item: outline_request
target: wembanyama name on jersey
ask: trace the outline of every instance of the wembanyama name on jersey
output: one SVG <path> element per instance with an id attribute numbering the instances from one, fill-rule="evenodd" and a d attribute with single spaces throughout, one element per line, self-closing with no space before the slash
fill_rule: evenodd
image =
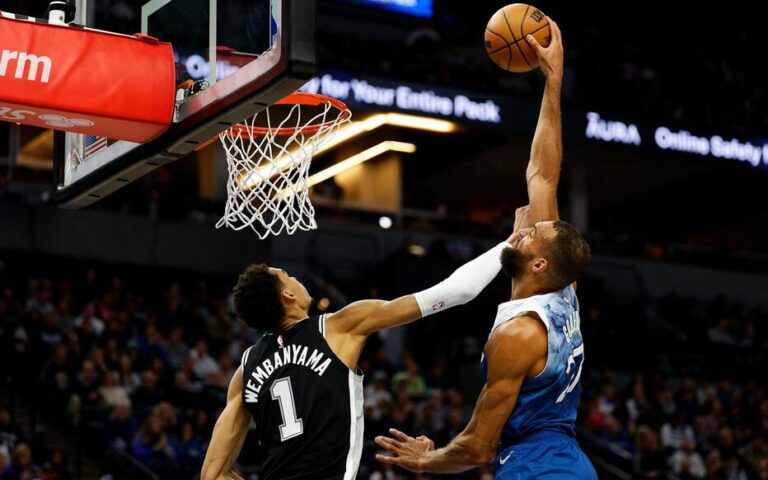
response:
<path id="1" fill-rule="evenodd" d="M 319 376 L 322 376 L 332 361 L 316 348 L 313 348 L 310 354 L 310 348 L 302 345 L 287 345 L 279 350 L 275 351 L 273 357 L 264 359 L 254 370 L 246 382 L 244 395 L 246 403 L 254 403 L 258 402 L 259 395 L 264 384 L 271 374 L 278 368 L 291 364 L 305 367 L 311 370 Z M 282 339 L 278 339 L 278 343 L 282 343 Z"/>

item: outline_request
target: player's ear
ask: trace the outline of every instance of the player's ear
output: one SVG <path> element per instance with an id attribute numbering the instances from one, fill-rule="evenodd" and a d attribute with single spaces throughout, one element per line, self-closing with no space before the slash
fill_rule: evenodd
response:
<path id="1" fill-rule="evenodd" d="M 548 268 L 548 260 L 542 257 L 540 257 L 533 260 L 532 267 L 534 273 L 541 273 L 545 272 Z"/>
<path id="2" fill-rule="evenodd" d="M 297 300 L 296 299 L 295 295 L 287 289 L 284 288 L 281 292 L 281 298 L 284 303 L 289 304 L 293 303 Z"/>

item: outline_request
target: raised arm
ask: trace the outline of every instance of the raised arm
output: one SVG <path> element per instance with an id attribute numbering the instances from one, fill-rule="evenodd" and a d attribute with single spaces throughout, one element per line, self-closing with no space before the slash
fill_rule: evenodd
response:
<path id="1" fill-rule="evenodd" d="M 413 438 L 394 429 L 389 430 L 394 438 L 380 436 L 375 439 L 377 445 L 389 451 L 393 456 L 377 455 L 379 461 L 400 466 L 415 472 L 457 473 L 485 464 L 493 458 L 505 423 L 513 411 L 522 383 L 526 376 L 539 373 L 532 371 L 547 352 L 547 335 L 544 325 L 536 318 L 522 316 L 499 327 L 490 338 L 486 350 L 489 368 L 487 382 L 478 398 L 472 418 L 466 428 L 444 448 L 433 450 L 433 442 L 425 437 Z"/>
<path id="2" fill-rule="evenodd" d="M 207 450 L 201 473 L 201 480 L 226 480 L 243 479 L 231 470 L 240 453 L 250 425 L 251 417 L 249 413 L 245 408 L 242 398 L 243 380 L 242 365 L 234 374 L 230 382 L 227 395 L 227 403 L 215 425 L 210 443 Z"/>
<path id="3" fill-rule="evenodd" d="M 559 181 L 562 157 L 562 145 L 560 100 L 563 71 L 563 50 L 561 33 L 556 23 L 550 17 L 551 41 L 547 48 L 541 47 L 533 36 L 528 35 L 526 39 L 536 51 L 541 69 L 546 78 L 546 82 L 536 130 L 532 142 L 530 158 L 526 173 L 529 201 L 531 210 L 531 226 L 537 222 L 559 219 L 557 203 L 557 187 Z"/>

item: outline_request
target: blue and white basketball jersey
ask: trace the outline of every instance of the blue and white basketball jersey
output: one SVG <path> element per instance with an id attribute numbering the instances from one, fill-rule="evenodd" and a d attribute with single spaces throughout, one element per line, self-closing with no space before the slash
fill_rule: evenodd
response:
<path id="1" fill-rule="evenodd" d="M 584 359 L 584 346 L 580 328 L 579 307 L 575 291 L 571 285 L 556 292 L 507 302 L 499 305 L 496 319 L 491 332 L 507 321 L 527 312 L 535 312 L 546 326 L 548 333 L 548 356 L 545 368 L 538 376 L 524 379 L 516 405 L 505 426 L 500 442 L 499 451 L 533 433 L 544 430 L 558 432 L 575 438 L 575 422 L 580 391 L 579 382 Z M 484 354 L 481 361 L 483 381 L 487 380 L 487 361 Z"/>

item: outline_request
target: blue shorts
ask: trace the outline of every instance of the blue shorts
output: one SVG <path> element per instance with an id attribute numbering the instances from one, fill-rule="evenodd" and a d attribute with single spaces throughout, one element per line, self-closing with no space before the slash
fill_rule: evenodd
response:
<path id="1" fill-rule="evenodd" d="M 527 480 L 531 479 L 548 480 L 597 480 L 597 473 L 588 458 L 580 448 L 576 440 L 564 434 L 547 431 L 541 431 L 528 436 L 520 442 L 505 449 L 497 456 L 495 463 L 495 480 Z"/>

